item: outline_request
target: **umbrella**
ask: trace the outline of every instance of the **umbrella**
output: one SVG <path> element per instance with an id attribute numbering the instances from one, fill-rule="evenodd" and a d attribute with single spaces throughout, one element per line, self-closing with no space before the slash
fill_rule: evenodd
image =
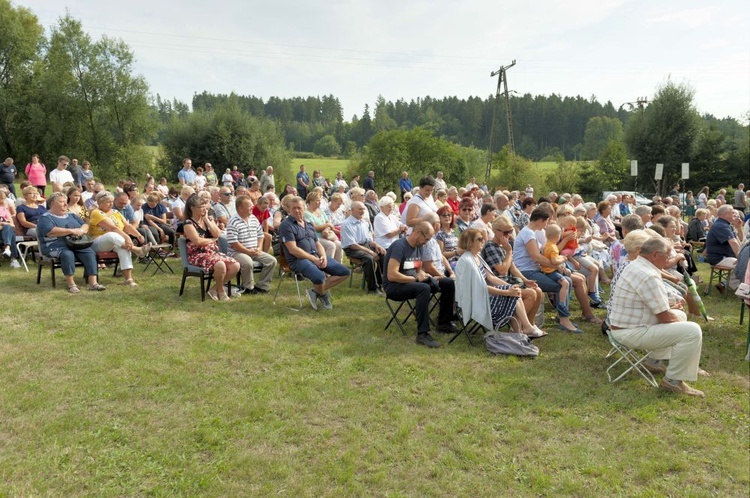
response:
<path id="1" fill-rule="evenodd" d="M 697 305 L 701 314 L 706 321 L 708 321 L 708 315 L 706 311 L 705 306 L 700 296 L 695 283 L 686 270 L 684 273 L 684 282 L 688 288 L 689 291 L 693 297 L 695 302 Z"/>

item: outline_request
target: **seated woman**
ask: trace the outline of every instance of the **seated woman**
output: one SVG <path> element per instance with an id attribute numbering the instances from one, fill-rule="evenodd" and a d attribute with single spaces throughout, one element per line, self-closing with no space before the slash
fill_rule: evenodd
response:
<path id="1" fill-rule="evenodd" d="M 547 277 L 541 270 L 541 265 L 554 266 L 550 260 L 542 255 L 541 249 L 546 241 L 543 232 L 552 216 L 552 210 L 543 203 L 532 211 L 529 224 L 520 231 L 514 241 L 513 248 L 515 263 L 526 278 L 535 281 L 544 292 L 557 294 L 556 305 L 559 321 L 558 329 L 579 333 L 583 333 L 570 319 L 570 313 L 568 305 L 570 298 L 570 292 L 563 292 L 560 284 Z M 594 323 L 602 322 L 594 315 L 588 302 L 585 286 L 585 279 L 578 273 L 577 280 L 573 280 L 573 287 L 576 292 L 585 320 Z"/>
<path id="2" fill-rule="evenodd" d="M 510 327 L 516 332 L 520 332 L 534 338 L 542 337 L 548 335 L 529 321 L 521 296 L 522 291 L 519 286 L 508 284 L 494 275 L 488 265 L 480 256 L 485 241 L 483 232 L 477 229 L 469 228 L 462 233 L 459 239 L 459 247 L 465 251 L 456 265 L 456 299 L 462 311 L 465 324 L 472 318 L 489 330 L 496 330 L 514 319 Z"/>
<path id="3" fill-rule="evenodd" d="M 492 271 L 495 276 L 508 283 L 520 285 L 522 289 L 522 297 L 529 321 L 534 322 L 542 301 L 543 293 L 535 281 L 526 278 L 514 264 L 513 259 L 512 237 L 514 233 L 514 226 L 507 216 L 500 216 L 491 223 L 494 234 L 493 239 L 485 242 L 481 255 Z"/>
<path id="4" fill-rule="evenodd" d="M 109 192 L 103 191 L 96 195 L 97 208 L 91 211 L 89 222 L 89 233 L 95 240 L 91 247 L 95 253 L 114 251 L 117 255 L 124 280 L 123 284 L 132 288 L 137 287 L 132 275 L 133 266 L 131 252 L 142 259 L 150 252 L 150 244 L 140 247 L 136 247 L 131 237 L 137 239 L 142 245 L 145 241 L 144 237 L 131 225 L 125 220 L 122 214 L 113 209 L 114 196 Z"/>
<path id="5" fill-rule="evenodd" d="M 393 242 L 399 239 L 400 236 L 406 232 L 408 226 L 401 224 L 399 217 L 393 216 L 394 202 L 392 198 L 386 195 L 381 198 L 378 202 L 380 211 L 375 217 L 374 224 L 374 234 L 375 242 L 387 250 Z"/>
<path id="6" fill-rule="evenodd" d="M 60 259 L 61 267 L 68 286 L 68 292 L 75 294 L 81 292 L 74 281 L 75 261 L 80 261 L 84 267 L 84 272 L 88 280 L 89 290 L 94 291 L 106 290 L 104 286 L 98 283 L 98 272 L 95 251 L 90 247 L 83 249 L 70 249 L 66 244 L 64 238 L 68 236 L 80 236 L 88 233 L 89 227 L 80 216 L 69 212 L 66 195 L 60 192 L 56 192 L 49 197 L 48 202 L 50 207 L 49 211 L 42 215 L 37 226 L 40 250 L 43 255 Z"/>
<path id="7" fill-rule="evenodd" d="M 13 220 L 13 216 L 6 204 L 6 190 L 0 190 L 0 234 L 2 238 L 3 251 L 2 253 L 5 258 L 11 258 L 10 263 L 10 268 L 20 268 L 21 266 L 17 259 L 19 255 L 16 242 L 15 226 Z"/>
<path id="8" fill-rule="evenodd" d="M 333 225 L 333 229 L 339 239 L 340 239 L 340 228 L 346 217 L 344 207 L 346 200 L 346 194 L 334 193 L 331 198 L 326 209 L 324 211 L 330 222 Z"/>
<path id="9" fill-rule="evenodd" d="M 439 217 L 440 225 L 440 229 L 436 232 L 435 237 L 443 255 L 448 260 L 453 270 L 462 252 L 458 247 L 458 238 L 455 234 L 456 218 L 456 214 L 449 205 L 445 205 L 438 209 L 437 213 Z"/>
<path id="10" fill-rule="evenodd" d="M 28 186 L 23 189 L 23 198 L 25 202 L 17 207 L 17 219 L 23 235 L 32 238 L 37 238 L 37 234 L 36 225 L 40 217 L 47 211 L 43 204 L 37 188 L 32 186 Z"/>
<path id="11" fill-rule="evenodd" d="M 341 243 L 334 231 L 334 226 L 329 220 L 325 213 L 320 207 L 322 194 L 319 190 L 314 189 L 307 195 L 306 202 L 307 208 L 304 215 L 306 221 L 314 225 L 317 238 L 325 250 L 328 259 L 333 259 L 340 263 L 342 258 L 342 252 Z"/>
<path id="12" fill-rule="evenodd" d="M 458 218 L 456 220 L 456 224 L 459 234 L 470 227 L 474 218 L 474 203 L 472 199 L 468 197 L 464 197 L 459 204 Z"/>
<path id="13" fill-rule="evenodd" d="M 184 232 L 187 239 L 187 257 L 189 264 L 202 268 L 206 271 L 213 271 L 214 287 L 208 291 L 208 295 L 215 301 L 230 301 L 230 297 L 226 293 L 225 285 L 240 271 L 240 262 L 218 251 L 217 241 L 222 233 L 214 221 L 210 220 L 207 214 L 207 202 L 194 193 L 187 200 L 184 212 Z"/>
<path id="14" fill-rule="evenodd" d="M 703 223 L 707 218 L 710 212 L 706 209 L 701 208 L 696 210 L 695 215 L 688 224 L 688 228 L 686 236 L 686 240 L 689 242 L 696 242 L 705 243 L 706 233 L 704 229 Z"/>
<path id="15" fill-rule="evenodd" d="M 66 192 L 67 198 L 68 212 L 76 215 L 85 221 L 88 217 L 89 213 L 85 206 L 82 196 L 81 190 L 76 187 L 70 187 Z"/>

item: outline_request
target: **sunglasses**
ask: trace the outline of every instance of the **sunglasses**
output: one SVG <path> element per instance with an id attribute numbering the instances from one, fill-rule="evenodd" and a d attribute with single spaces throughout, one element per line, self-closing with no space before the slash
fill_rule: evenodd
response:
<path id="1" fill-rule="evenodd" d="M 502 234 L 508 236 L 514 233 L 514 230 L 510 230 L 506 231 L 502 231 Z"/>
<path id="2" fill-rule="evenodd" d="M 222 196 L 231 196 L 231 193 L 221 193 Z"/>
<path id="3" fill-rule="evenodd" d="M 452 214 L 448 213 L 441 215 L 441 217 L 446 218 L 451 218 L 452 216 Z"/>
<path id="4" fill-rule="evenodd" d="M 469 212 L 474 210 L 471 208 L 463 208 L 465 209 L 461 209 L 461 211 L 465 212 Z"/>

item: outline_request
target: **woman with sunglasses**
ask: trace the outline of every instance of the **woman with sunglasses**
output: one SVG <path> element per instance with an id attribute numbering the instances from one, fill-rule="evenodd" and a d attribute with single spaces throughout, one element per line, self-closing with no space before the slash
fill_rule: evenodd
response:
<path id="1" fill-rule="evenodd" d="M 511 284 L 516 284 L 522 287 L 522 297 L 529 321 L 534 322 L 542 301 L 543 293 L 535 281 L 526 278 L 516 266 L 513 261 L 513 237 L 515 233 L 511 220 L 504 216 L 500 216 L 492 222 L 494 237 L 485 243 L 482 253 L 482 257 L 491 269 L 495 276 Z"/>
<path id="2" fill-rule="evenodd" d="M 443 255 L 449 262 L 451 266 L 454 270 L 456 264 L 463 251 L 458 248 L 458 238 L 455 233 L 454 229 L 456 225 L 456 217 L 454 212 L 450 206 L 446 205 L 438 209 L 438 213 L 440 224 L 440 229 L 436 232 L 435 237 Z"/>
<path id="3" fill-rule="evenodd" d="M 539 338 L 548 335 L 529 320 L 522 298 L 522 289 L 517 285 L 511 285 L 496 276 L 481 256 L 486 236 L 482 230 L 470 228 L 463 232 L 459 240 L 459 247 L 465 251 L 456 265 L 456 299 L 463 312 L 464 320 L 473 319 L 488 329 L 495 330 L 511 322 L 511 329 L 533 338 Z"/>
<path id="4" fill-rule="evenodd" d="M 474 201 L 469 197 L 464 197 L 461 201 L 459 205 L 458 217 L 456 220 L 456 226 L 458 229 L 459 234 L 471 227 L 474 216 Z"/>

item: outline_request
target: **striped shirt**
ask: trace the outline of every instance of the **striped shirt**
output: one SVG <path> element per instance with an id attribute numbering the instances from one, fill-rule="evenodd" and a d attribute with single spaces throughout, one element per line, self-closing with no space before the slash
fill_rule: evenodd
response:
<path id="1" fill-rule="evenodd" d="M 228 246 L 228 255 L 231 256 L 236 252 L 231 245 L 238 242 L 248 249 L 253 249 L 258 247 L 258 242 L 259 238 L 263 237 L 263 230 L 257 218 L 251 214 L 246 220 L 236 215 L 229 219 L 226 229 L 226 233 Z"/>

